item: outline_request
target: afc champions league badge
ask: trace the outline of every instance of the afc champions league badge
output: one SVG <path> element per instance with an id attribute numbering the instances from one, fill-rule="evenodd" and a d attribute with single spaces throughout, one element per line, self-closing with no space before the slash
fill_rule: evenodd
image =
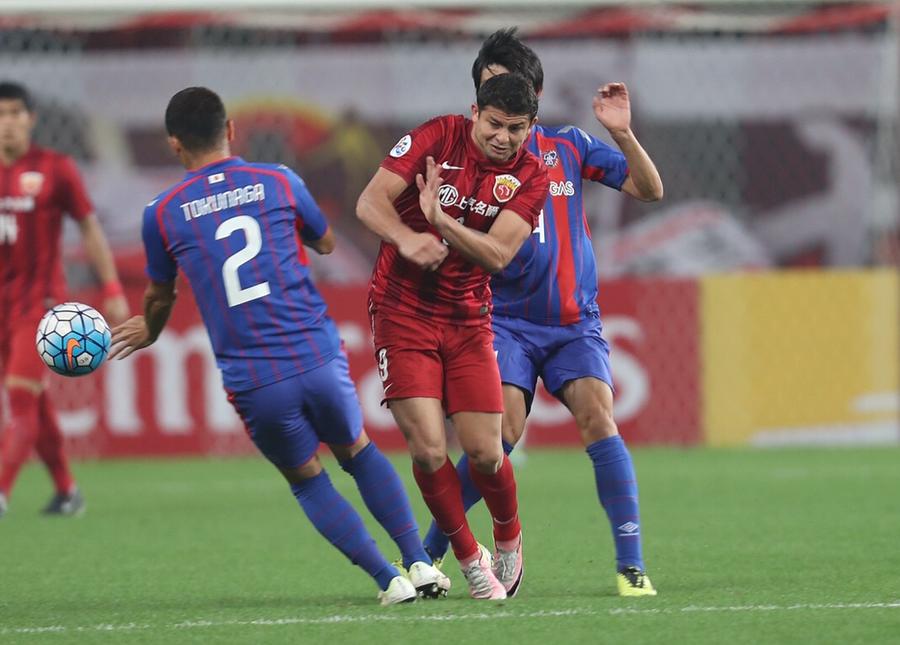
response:
<path id="1" fill-rule="evenodd" d="M 42 173 L 34 171 L 30 171 L 28 172 L 23 172 L 20 176 L 19 181 L 21 193 L 25 196 L 35 197 L 39 194 L 43 186 L 44 180 L 44 176 Z"/>
<path id="2" fill-rule="evenodd" d="M 509 174 L 495 176 L 495 183 L 493 189 L 493 195 L 499 202 L 504 203 L 509 201 L 522 183 L 514 176 Z"/>

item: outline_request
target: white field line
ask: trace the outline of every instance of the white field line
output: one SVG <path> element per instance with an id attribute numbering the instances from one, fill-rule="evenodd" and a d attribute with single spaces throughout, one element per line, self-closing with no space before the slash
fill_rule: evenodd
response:
<path id="1" fill-rule="evenodd" d="M 171 623 L 139 623 L 101 624 L 77 626 L 56 625 L 12 627 L 0 628 L 0 635 L 21 634 L 63 634 L 93 632 L 122 632 L 148 630 L 178 630 L 235 626 L 336 625 L 360 623 L 450 622 L 462 621 L 536 618 L 556 618 L 609 615 L 658 614 L 676 615 L 701 612 L 714 613 L 819 610 L 900 609 L 900 600 L 889 602 L 801 604 L 785 605 L 705 606 L 689 606 L 678 608 L 613 608 L 603 611 L 583 609 L 547 610 L 528 612 L 501 611 L 485 613 L 417 615 L 394 615 L 390 613 L 351 615 L 334 615 L 321 617 L 263 618 L 248 620 L 190 620 Z"/>

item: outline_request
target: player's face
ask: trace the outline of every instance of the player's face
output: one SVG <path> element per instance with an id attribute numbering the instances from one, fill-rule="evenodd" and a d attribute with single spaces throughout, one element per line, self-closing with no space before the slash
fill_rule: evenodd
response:
<path id="1" fill-rule="evenodd" d="M 511 115 L 489 105 L 479 112 L 478 107 L 473 105 L 473 121 L 472 138 L 487 158 L 492 161 L 501 163 L 509 160 L 515 156 L 530 134 L 531 128 L 538 119 L 532 119 L 527 115 Z"/>
<path id="2" fill-rule="evenodd" d="M 29 147 L 32 128 L 34 123 L 34 118 L 20 99 L 0 99 L 0 147 L 4 152 L 14 154 L 24 152 Z"/>

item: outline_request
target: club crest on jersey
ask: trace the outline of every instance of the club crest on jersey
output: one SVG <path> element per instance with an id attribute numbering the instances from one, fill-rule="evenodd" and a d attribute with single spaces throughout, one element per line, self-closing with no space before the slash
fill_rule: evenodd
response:
<path id="1" fill-rule="evenodd" d="M 398 141 L 389 153 L 391 157 L 398 158 L 403 156 L 410 150 L 412 141 L 411 135 L 407 134 Z"/>
<path id="2" fill-rule="evenodd" d="M 555 150 L 552 150 L 542 153 L 543 163 L 548 167 L 555 167 L 558 162 L 558 155 Z"/>
<path id="3" fill-rule="evenodd" d="M 513 196 L 516 190 L 520 187 L 521 183 L 515 176 L 508 174 L 495 176 L 495 183 L 493 189 L 493 195 L 499 202 L 504 203 L 510 200 Z"/>
<path id="4" fill-rule="evenodd" d="M 29 172 L 25 172 L 20 175 L 20 191 L 24 194 L 32 197 L 37 196 L 40 192 L 44 182 L 44 175 L 39 172 L 31 171 Z"/>

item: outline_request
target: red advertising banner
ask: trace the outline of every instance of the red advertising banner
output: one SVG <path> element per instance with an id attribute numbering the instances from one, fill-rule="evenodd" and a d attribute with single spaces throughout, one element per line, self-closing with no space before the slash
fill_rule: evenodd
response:
<path id="1" fill-rule="evenodd" d="M 183 287 L 169 325 L 157 343 L 126 360 L 108 362 L 95 375 L 79 378 L 52 377 L 52 389 L 73 455 L 96 457 L 208 454 L 236 454 L 254 451 L 241 423 L 225 397 L 206 333 L 189 290 Z M 698 327 L 698 287 L 694 281 L 640 280 L 603 284 L 601 295 L 605 336 L 611 345 L 613 370 L 617 393 L 617 418 L 622 433 L 630 443 L 697 443 L 700 439 Z M 365 308 L 366 288 L 360 286 L 345 288 L 322 289 L 344 341 L 365 416 L 367 431 L 383 449 L 399 449 L 405 446 L 388 410 L 380 405 L 382 390 L 374 359 L 369 323 Z M 536 398 L 526 436 L 527 445 L 578 445 L 580 441 L 570 414 L 560 402 L 542 390 Z M 141 288 L 129 287 L 128 296 L 136 310 L 141 300 Z M 90 304 L 98 304 L 93 293 L 81 293 L 72 297 Z"/>

